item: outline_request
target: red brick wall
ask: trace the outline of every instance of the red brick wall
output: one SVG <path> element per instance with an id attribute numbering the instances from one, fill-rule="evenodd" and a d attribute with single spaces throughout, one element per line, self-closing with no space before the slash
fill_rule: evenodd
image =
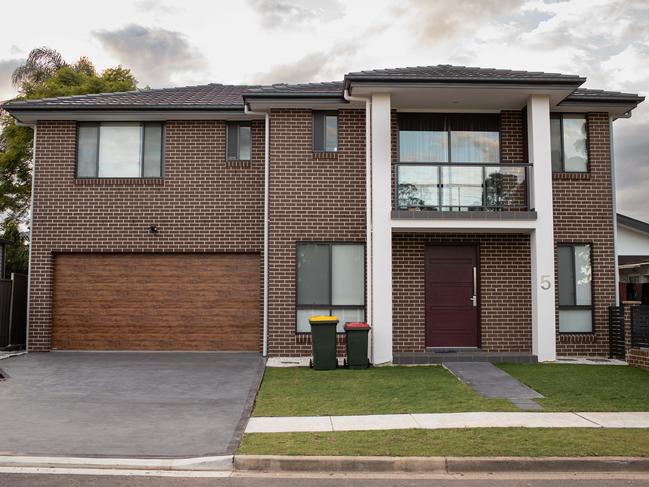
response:
<path id="1" fill-rule="evenodd" d="M 649 371 L 649 349 L 644 349 L 634 348 L 628 351 L 627 360 L 630 365 L 642 368 Z"/>
<path id="2" fill-rule="evenodd" d="M 555 243 L 589 243 L 592 249 L 593 334 L 559 334 L 558 329 L 558 294 L 557 299 L 557 353 L 561 355 L 608 356 L 608 306 L 615 304 L 615 285 L 616 279 L 614 265 L 615 256 L 613 234 L 613 210 L 609 130 L 609 119 L 607 113 L 592 113 L 587 115 L 588 133 L 589 173 L 581 174 L 555 174 L 553 182 L 554 223 Z"/>
<path id="3" fill-rule="evenodd" d="M 311 353 L 310 336 L 296 334 L 295 281 L 296 241 L 318 241 L 365 242 L 365 110 L 340 110 L 339 115 L 339 149 L 337 154 L 319 157 L 312 151 L 312 111 L 283 109 L 271 111 L 270 177 L 269 304 L 269 354 L 276 356 L 305 356 Z M 342 354 L 342 339 L 338 352 Z"/>
<path id="4" fill-rule="evenodd" d="M 263 122 L 253 122 L 253 161 L 233 167 L 225 161 L 225 121 L 171 121 L 166 124 L 164 181 L 86 180 L 75 180 L 75 122 L 39 122 L 37 131 L 35 197 L 33 214 L 32 279 L 29 340 L 31 350 L 48 350 L 50 346 L 52 314 L 52 287 L 53 252 L 261 252 L 263 248 L 263 165 L 264 129 Z M 149 224 L 158 224 L 159 232 L 156 236 L 148 233 Z"/>
<path id="5" fill-rule="evenodd" d="M 470 243 L 479 245 L 481 346 L 485 351 L 510 352 L 531 352 L 531 290 L 530 241 L 528 235 L 512 234 L 442 234 L 401 233 L 393 235 L 393 352 L 419 352 L 425 350 L 425 322 L 424 251 L 427 243 L 459 244 Z"/>

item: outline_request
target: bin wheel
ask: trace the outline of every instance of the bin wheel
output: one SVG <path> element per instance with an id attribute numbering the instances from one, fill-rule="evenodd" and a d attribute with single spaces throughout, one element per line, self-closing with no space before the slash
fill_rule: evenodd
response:
<path id="1" fill-rule="evenodd" d="M 348 367 L 347 359 L 344 359 L 343 363 L 343 367 L 345 368 L 349 368 Z"/>
<path id="2" fill-rule="evenodd" d="M 311 358 L 309 361 L 309 368 L 313 368 L 313 361 Z"/>

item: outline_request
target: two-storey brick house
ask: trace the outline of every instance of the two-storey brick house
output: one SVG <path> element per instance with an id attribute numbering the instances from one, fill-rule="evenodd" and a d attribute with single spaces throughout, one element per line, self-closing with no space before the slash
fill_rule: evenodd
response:
<path id="1" fill-rule="evenodd" d="M 483 358 L 550 361 L 558 355 L 605 356 L 608 350 L 607 307 L 616 303 L 614 174 L 611 141 L 612 120 L 629 114 L 643 98 L 636 95 L 578 88 L 586 79 L 569 75 L 446 66 L 351 72 L 340 82 L 295 85 L 247 86 L 213 85 L 11 102 L 3 107 L 36 132 L 30 286 L 29 349 L 152 350 L 256 350 L 272 356 L 310 355 L 309 315 L 335 313 L 342 322 L 365 320 L 372 324 L 370 358 L 375 362 L 432 362 L 453 352 Z"/>

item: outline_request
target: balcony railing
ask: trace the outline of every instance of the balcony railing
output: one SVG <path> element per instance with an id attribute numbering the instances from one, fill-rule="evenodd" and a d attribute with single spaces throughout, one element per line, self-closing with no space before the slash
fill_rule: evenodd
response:
<path id="1" fill-rule="evenodd" d="M 395 163 L 395 196 L 394 207 L 398 210 L 457 211 L 526 211 L 530 210 L 529 199 L 529 178 L 530 164 L 515 164 L 511 163 L 495 164 L 461 163 Z"/>

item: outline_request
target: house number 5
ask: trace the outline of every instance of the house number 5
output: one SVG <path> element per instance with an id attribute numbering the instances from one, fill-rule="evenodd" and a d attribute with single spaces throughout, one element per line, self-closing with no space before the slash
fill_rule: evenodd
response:
<path id="1" fill-rule="evenodd" d="M 544 290 L 549 290 L 551 287 L 551 282 L 549 279 L 550 276 L 548 275 L 542 275 L 541 278 L 540 287 Z"/>

